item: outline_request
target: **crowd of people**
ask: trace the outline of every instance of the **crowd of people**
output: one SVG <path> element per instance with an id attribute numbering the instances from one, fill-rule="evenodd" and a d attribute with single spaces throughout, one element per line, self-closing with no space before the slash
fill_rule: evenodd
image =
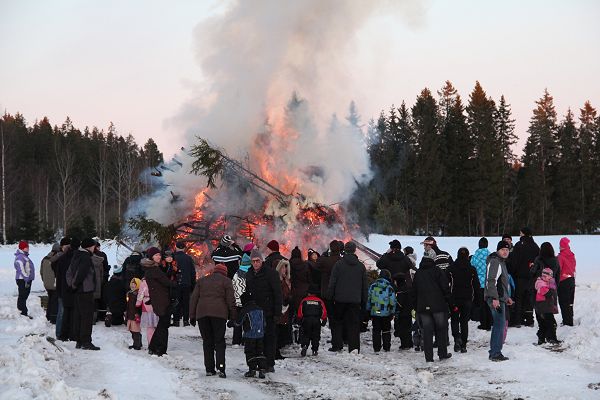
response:
<path id="1" fill-rule="evenodd" d="M 555 315 L 561 310 L 563 325 L 573 326 L 576 260 L 567 237 L 560 239 L 558 256 L 550 242 L 544 242 L 538 247 L 529 228 L 523 227 L 517 243 L 513 246 L 511 236 L 505 234 L 490 253 L 488 238 L 481 238 L 473 255 L 465 246 L 458 250 L 456 259 L 438 247 L 438 241 L 430 236 L 423 240 L 423 256 L 418 264 L 414 248 L 402 246 L 398 240 L 391 240 L 389 249 L 376 262 L 377 270 L 369 271 L 359 259 L 355 242 L 333 240 L 322 254 L 310 248 L 305 253 L 298 247 L 292 248 L 289 260 L 280 251 L 280 245 L 275 239 L 268 242 L 263 252 L 252 242 L 242 248 L 228 235 L 224 235 L 211 255 L 211 268 L 195 265 L 193 259 L 185 253 L 185 243 L 177 242 L 173 248 L 136 248 L 121 266 L 114 266 L 110 280 L 107 258 L 94 239 L 63 238 L 42 261 L 40 273 L 48 294 L 47 319 L 56 325 L 57 340 L 77 342 L 76 349 L 99 350 L 92 342 L 92 328 L 95 321 L 104 319 L 106 327 L 125 325 L 132 337 L 131 350 L 142 350 L 142 332 L 145 332 L 148 353 L 160 356 L 168 352 L 169 327 L 197 325 L 202 339 L 206 374 L 226 378 L 226 329 L 233 329 L 232 344 L 244 346 L 248 371 L 244 376 L 262 378 L 275 371 L 276 360 L 284 358 L 281 350 L 292 343 L 300 344 L 301 357 L 306 356 L 309 348 L 315 357 L 320 349 L 321 330 L 328 322 L 331 333 L 331 352 L 361 352 L 360 336 L 371 320 L 372 347 L 375 353 L 391 351 L 393 336 L 399 338 L 401 350 L 423 351 L 426 362 L 433 362 L 435 347 L 440 361 L 451 357 L 448 347 L 452 336 L 454 353 L 466 353 L 469 341 L 469 320 L 479 321 L 479 329 L 490 331 L 489 359 L 495 361 L 508 360 L 501 352 L 508 329 L 533 325 L 536 315 L 538 344 L 558 344 Z M 28 316 L 26 302 L 35 274 L 35 266 L 28 256 L 29 244 L 21 240 L 15 257 L 16 282 L 18 287 L 17 309 Z"/>

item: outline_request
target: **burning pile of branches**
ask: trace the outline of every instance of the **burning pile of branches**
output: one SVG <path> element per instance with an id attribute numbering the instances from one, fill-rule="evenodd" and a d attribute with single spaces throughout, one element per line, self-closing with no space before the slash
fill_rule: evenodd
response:
<path id="1" fill-rule="evenodd" d="M 200 260 L 209 255 L 222 235 L 229 234 L 241 242 L 252 242 L 261 245 L 274 238 L 280 241 L 284 251 L 297 245 L 312 246 L 323 246 L 333 237 L 344 239 L 350 237 L 349 230 L 343 217 L 343 209 L 339 204 L 327 205 L 312 201 L 305 195 L 298 192 L 286 193 L 238 161 L 229 157 L 225 152 L 210 145 L 205 139 L 199 138 L 198 144 L 192 147 L 189 153 L 194 159 L 190 172 L 207 177 L 207 187 L 200 189 L 195 198 L 194 210 L 176 224 L 166 226 L 140 215 L 129 220 L 130 225 L 138 231 L 142 239 L 148 242 L 156 240 L 164 247 L 176 240 L 183 241 L 187 244 L 188 252 Z M 234 208 L 220 204 L 224 201 L 239 203 Z M 178 194 L 171 192 L 172 203 L 179 200 Z M 225 210 L 236 209 L 234 213 Z"/>

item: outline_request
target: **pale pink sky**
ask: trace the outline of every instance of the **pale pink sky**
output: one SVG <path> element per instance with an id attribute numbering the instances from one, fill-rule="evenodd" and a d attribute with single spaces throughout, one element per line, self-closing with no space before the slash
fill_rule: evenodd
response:
<path id="1" fill-rule="evenodd" d="M 133 134 L 140 144 L 153 137 L 167 156 L 185 144 L 183 128 L 167 123 L 204 82 L 194 54 L 193 30 L 202 20 L 218 12 L 219 2 L 183 1 L 168 3 L 153 0 L 101 1 L 56 0 L 51 2 L 0 0 L 0 107 L 10 113 L 21 112 L 30 123 L 47 115 L 53 124 L 61 124 L 68 114 L 79 129 L 87 125 L 106 128 L 112 120 L 121 134 Z M 595 107 L 600 107 L 600 1 L 517 1 L 487 2 L 472 0 L 442 1 L 431 0 L 422 3 L 410 18 L 380 15 L 369 21 L 357 34 L 355 60 L 348 68 L 347 80 L 338 84 L 347 89 L 347 101 L 356 100 L 364 122 L 381 111 L 404 100 L 411 106 L 423 86 L 437 91 L 447 79 L 452 81 L 466 102 L 476 79 L 496 101 L 502 93 L 512 106 L 518 132 L 523 142 L 535 100 L 548 88 L 562 117 L 569 106 L 577 115 L 584 102 L 589 99 Z M 346 110 L 330 110 L 343 115 Z"/>

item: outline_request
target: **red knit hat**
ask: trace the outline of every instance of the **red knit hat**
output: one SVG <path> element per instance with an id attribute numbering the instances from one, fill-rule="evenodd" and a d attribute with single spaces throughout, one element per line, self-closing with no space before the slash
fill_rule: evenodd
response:
<path id="1" fill-rule="evenodd" d="M 27 241 L 23 240 L 21 240 L 18 245 L 19 250 L 24 250 L 30 247 Z"/>
<path id="2" fill-rule="evenodd" d="M 218 265 L 217 263 L 213 271 L 214 272 L 219 273 L 225 276 L 227 276 L 228 272 L 227 267 L 223 264 L 219 263 Z"/>
<path id="3" fill-rule="evenodd" d="M 267 244 L 267 248 L 268 248 L 274 252 L 278 252 L 279 250 L 279 244 L 276 240 L 272 240 Z"/>

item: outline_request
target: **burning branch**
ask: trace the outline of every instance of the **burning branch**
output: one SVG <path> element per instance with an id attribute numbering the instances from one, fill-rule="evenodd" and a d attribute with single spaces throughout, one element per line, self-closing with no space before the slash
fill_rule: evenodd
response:
<path id="1" fill-rule="evenodd" d="M 196 174 L 200 174 L 208 177 L 208 186 L 212 188 L 216 188 L 215 181 L 218 178 L 222 178 L 226 170 L 244 178 L 250 184 L 276 198 L 282 206 L 286 207 L 290 204 L 291 196 L 285 193 L 242 165 L 240 162 L 230 158 L 221 151 L 211 147 L 207 141 L 203 138 L 199 138 L 199 144 L 193 146 L 190 154 L 197 159 L 192 163 L 192 172 Z"/>

